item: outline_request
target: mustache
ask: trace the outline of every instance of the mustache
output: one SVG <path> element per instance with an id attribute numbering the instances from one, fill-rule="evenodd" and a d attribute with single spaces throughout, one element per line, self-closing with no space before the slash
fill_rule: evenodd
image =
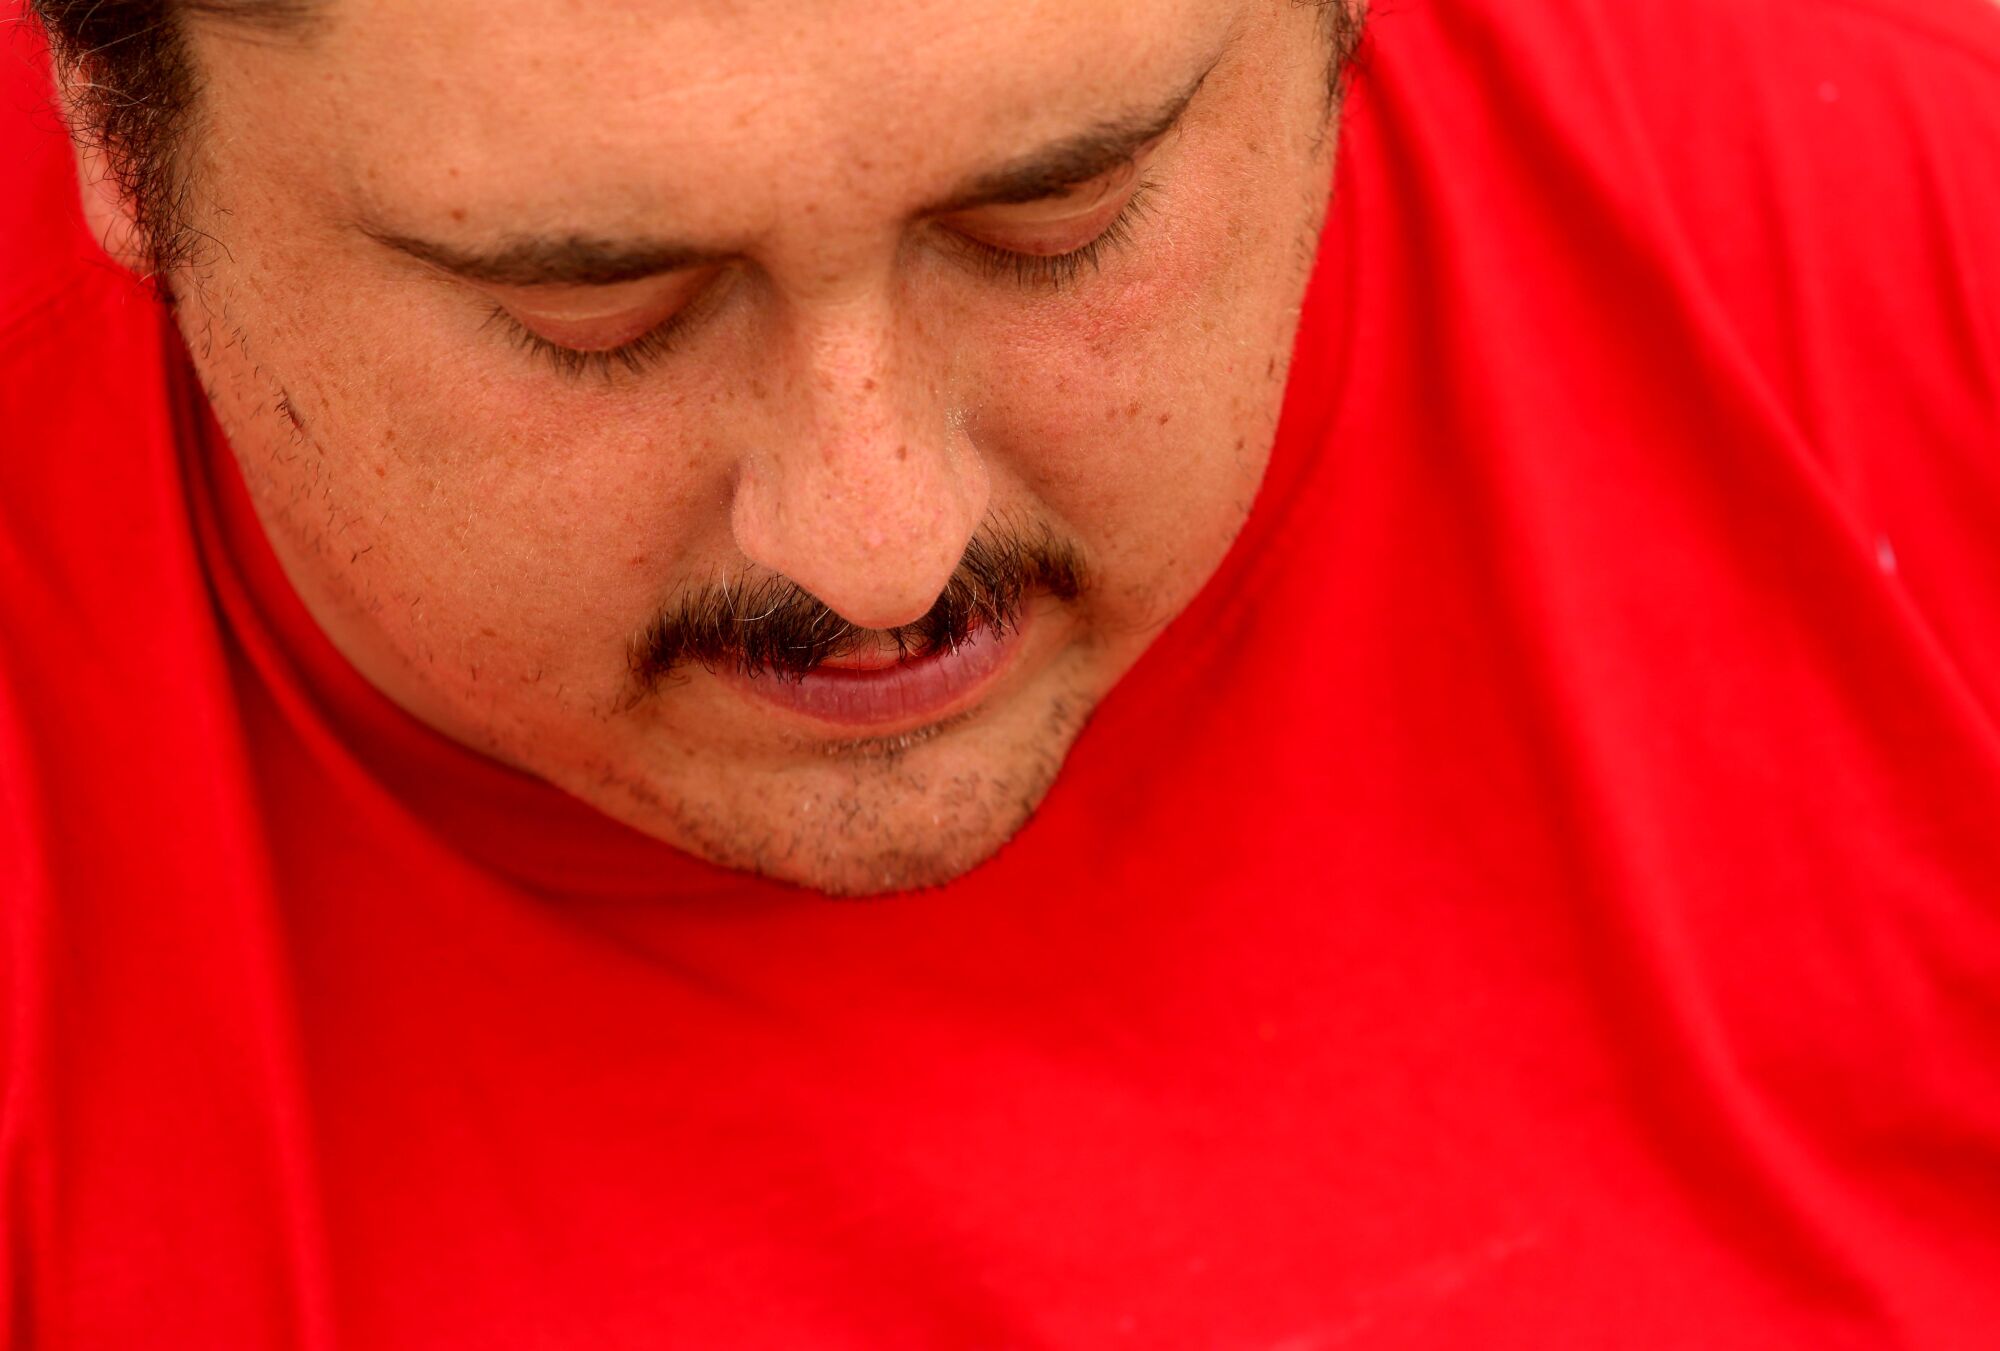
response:
<path id="1" fill-rule="evenodd" d="M 794 582 L 778 574 L 701 587 L 665 609 L 628 643 L 628 659 L 636 695 L 650 694 L 676 672 L 690 667 L 801 679 L 829 660 L 877 649 L 886 637 L 905 658 L 956 647 L 980 624 L 1000 633 L 1016 628 L 1026 603 L 1040 593 L 1073 602 L 1088 589 L 1087 571 L 1078 548 L 1047 530 L 1009 530 L 977 533 L 930 610 L 915 622 L 885 630 L 858 628 Z"/>

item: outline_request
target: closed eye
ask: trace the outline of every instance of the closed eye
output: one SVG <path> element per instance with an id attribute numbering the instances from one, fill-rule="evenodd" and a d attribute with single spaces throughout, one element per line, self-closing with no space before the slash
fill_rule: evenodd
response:
<path id="1" fill-rule="evenodd" d="M 1008 280 L 1023 286 L 1059 289 L 1072 283 L 1087 268 L 1093 271 L 1100 269 L 1107 252 L 1131 242 L 1135 226 L 1148 209 L 1153 183 L 1139 181 L 1115 212 L 1100 221 L 1091 223 L 1095 231 L 1071 246 L 1045 251 L 1040 240 L 1000 243 L 960 228 L 946 226 L 954 247 L 986 276 Z"/>
<path id="2" fill-rule="evenodd" d="M 1032 289 L 1060 290 L 1102 266 L 1107 253 L 1131 242 L 1135 227 L 1149 209 L 1155 184 L 1140 177 L 1136 160 L 1094 180 L 1040 200 L 972 209 L 939 218 L 933 223 L 949 248 L 985 276 Z M 720 298 L 735 270 L 720 266 L 687 277 L 662 297 L 655 290 L 639 292 L 628 307 L 617 304 L 622 288 L 593 288 L 586 313 L 519 295 L 492 305 L 488 324 L 499 327 L 516 346 L 545 361 L 564 377 L 611 376 L 621 370 L 637 374 L 671 353 Z"/>
<path id="3" fill-rule="evenodd" d="M 608 377 L 620 368 L 637 374 L 673 349 L 686 326 L 684 311 L 676 313 L 628 342 L 605 348 L 576 348 L 551 340 L 529 327 L 502 305 L 494 305 L 488 323 L 499 326 L 517 347 L 551 363 L 559 373 L 574 378 L 595 374 Z"/>
<path id="4" fill-rule="evenodd" d="M 502 299 L 491 307 L 488 326 L 497 326 L 517 347 L 551 363 L 559 373 L 573 378 L 594 374 L 610 376 L 620 369 L 638 373 L 673 350 L 688 331 L 717 306 L 735 273 L 728 268 L 711 268 L 679 279 L 663 294 L 653 281 L 628 287 L 623 297 L 613 288 L 599 288 L 586 307 L 535 302 L 537 297 Z"/>

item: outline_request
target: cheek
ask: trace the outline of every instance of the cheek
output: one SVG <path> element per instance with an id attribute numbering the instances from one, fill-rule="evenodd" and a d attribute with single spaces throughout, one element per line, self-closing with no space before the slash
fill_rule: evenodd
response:
<path id="1" fill-rule="evenodd" d="M 1283 385 L 1271 372 L 1282 370 L 1291 332 L 1285 316 L 1295 298 L 1289 259 L 1296 236 L 1256 230 L 1224 214 L 1202 233 L 1173 239 L 1127 284 L 1088 287 L 1066 302 L 1049 306 L 1047 317 L 990 344 L 986 389 L 1018 392 L 982 405 L 976 428 L 983 451 L 1027 480 L 1029 488 L 1089 547 L 1105 570 L 1124 570 L 1123 585 L 1182 601 L 1220 560 L 1248 512 L 1266 461 Z"/>
<path id="2" fill-rule="evenodd" d="M 697 433 L 711 410 L 664 397 L 639 407 L 587 386 L 553 393 L 544 377 L 469 382 L 446 392 L 400 374 L 388 376 L 374 408 L 395 410 L 395 424 L 365 428 L 357 443 L 393 436 L 402 453 L 376 465 L 376 484 L 401 502 L 408 532 L 454 595 L 470 594 L 490 625 L 500 622 L 541 662 L 588 667 L 593 647 L 614 649 L 715 545 L 715 527 L 727 518 L 713 509 L 728 484 Z"/>
<path id="3" fill-rule="evenodd" d="M 365 629 L 392 660 L 461 701 L 490 702 L 511 681 L 555 682 L 587 695 L 622 678 L 623 642 L 688 570 L 688 553 L 703 543 L 702 506 L 718 496 L 717 475 L 686 449 L 686 429 L 708 413 L 664 398 L 654 406 L 607 415 L 607 393 L 586 384 L 557 392 L 532 368 L 518 378 L 495 374 L 472 352 L 445 363 L 432 343 L 418 350 L 406 333 L 436 331 L 434 315 L 420 328 L 329 295 L 325 305 L 299 304 L 297 289 L 244 285 L 240 301 L 224 309 L 251 338 L 210 345 L 219 408 L 265 519 L 310 605 L 344 615 L 343 632 Z M 286 305 L 268 304 L 263 292 L 291 297 Z M 517 357 L 496 344 L 502 362 Z"/>

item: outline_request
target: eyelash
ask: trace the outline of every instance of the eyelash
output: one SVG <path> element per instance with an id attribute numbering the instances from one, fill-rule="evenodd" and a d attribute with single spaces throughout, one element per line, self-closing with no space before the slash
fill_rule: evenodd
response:
<path id="1" fill-rule="evenodd" d="M 685 308 L 629 342 L 613 348 L 590 350 L 571 348 L 542 337 L 517 319 L 502 306 L 493 306 L 489 323 L 498 322 L 514 346 L 551 363 L 560 375 L 577 380 L 592 374 L 610 378 L 619 366 L 634 374 L 641 373 L 652 363 L 671 351 L 689 317 Z"/>
<path id="2" fill-rule="evenodd" d="M 1085 267 L 1100 271 L 1106 253 L 1130 242 L 1134 226 L 1147 209 L 1153 182 L 1141 180 L 1117 216 L 1096 237 L 1077 249 L 1054 255 L 1034 255 L 1006 249 L 966 236 L 955 236 L 955 246 L 974 262 L 985 276 L 1012 281 L 1024 287 L 1058 290 L 1074 282 Z"/>
<path id="3" fill-rule="evenodd" d="M 1117 216 L 1094 238 L 1077 249 L 1054 255 L 1036 255 L 1009 250 L 964 235 L 954 235 L 954 245 L 989 278 L 1007 280 L 1024 287 L 1058 290 L 1074 282 L 1084 269 L 1101 270 L 1105 253 L 1130 242 L 1134 226 L 1145 212 L 1154 183 L 1142 180 Z M 499 322 L 515 346 L 551 363 L 560 375 L 574 379 L 597 375 L 609 378 L 620 367 L 636 375 L 672 350 L 687 323 L 690 310 L 682 310 L 631 341 L 616 347 L 598 350 L 574 349 L 549 340 L 525 326 L 502 306 L 493 306 L 489 322 Z"/>

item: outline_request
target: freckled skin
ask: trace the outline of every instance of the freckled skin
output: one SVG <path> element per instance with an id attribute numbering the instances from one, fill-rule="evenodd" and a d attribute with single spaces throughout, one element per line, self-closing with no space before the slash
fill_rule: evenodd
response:
<path id="1" fill-rule="evenodd" d="M 1318 17 L 1290 0 L 855 0 L 691 6 L 668 0 L 327 0 L 328 23 L 309 44 L 248 39 L 202 19 L 190 33 L 205 89 L 193 171 L 198 223 L 217 243 L 172 282 L 180 320 L 274 546 L 312 614 L 361 673 L 425 722 L 697 855 L 840 894 L 943 882 L 993 855 L 1045 795 L 1090 711 L 1220 564 L 1264 469 L 1331 163 Z M 927 609 L 979 523 L 997 515 L 1046 523 L 1082 549 L 1096 584 L 1074 604 L 1042 603 L 1020 655 L 978 708 L 941 726 L 870 744 L 785 724 L 701 671 L 629 699 L 626 640 L 685 589 L 756 569 L 787 574 L 855 623 L 901 623 Z M 644 370 L 569 381 L 494 330 L 479 292 L 367 239 L 350 224 L 363 211 L 411 233 L 476 246 L 535 232 L 719 241 L 739 254 L 735 284 L 671 350 Z M 937 242 L 922 209 L 974 172 L 1133 108 L 1158 106 L 1226 46 L 1195 101 L 1143 169 L 1155 186 L 1129 237 L 1058 291 L 979 273 Z"/>

